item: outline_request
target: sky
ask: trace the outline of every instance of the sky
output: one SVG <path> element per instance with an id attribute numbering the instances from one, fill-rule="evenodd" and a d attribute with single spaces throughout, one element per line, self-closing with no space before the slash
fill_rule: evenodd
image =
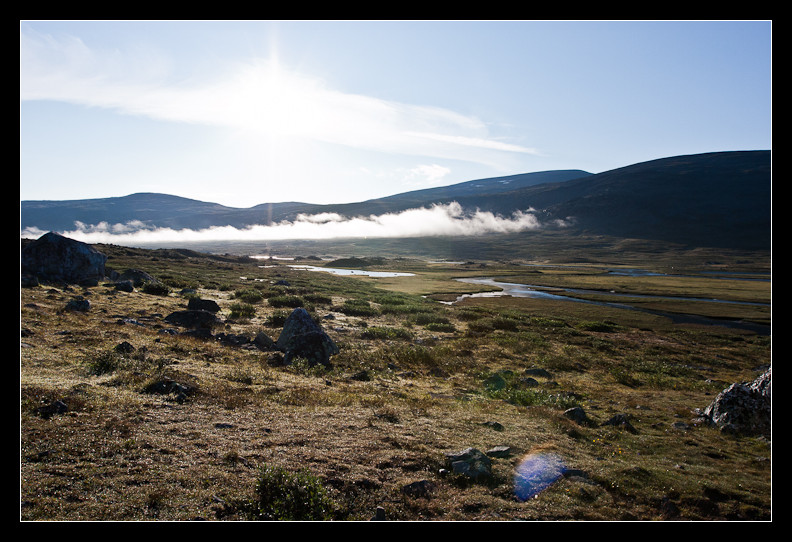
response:
<path id="1" fill-rule="evenodd" d="M 362 201 L 397 193 L 484 178 L 555 169 L 579 169 L 596 173 L 662 157 L 715 151 L 771 149 L 771 21 L 313 21 L 20 21 L 20 200 L 63 200 L 114 197 L 141 192 L 157 192 L 244 208 L 268 202 L 298 201 L 324 204 Z"/>

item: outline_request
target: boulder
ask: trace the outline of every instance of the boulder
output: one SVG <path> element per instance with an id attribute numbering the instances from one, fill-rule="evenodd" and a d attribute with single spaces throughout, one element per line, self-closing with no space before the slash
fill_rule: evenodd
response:
<path id="1" fill-rule="evenodd" d="M 215 339 L 225 345 L 230 346 L 242 347 L 247 346 L 252 344 L 251 339 L 247 335 L 241 334 L 236 334 L 218 333 L 215 337 Z"/>
<path id="2" fill-rule="evenodd" d="M 577 407 L 572 407 L 564 411 L 564 416 L 569 419 L 581 425 L 586 425 L 591 423 L 591 420 L 590 420 L 582 407 L 576 406 Z"/>
<path id="3" fill-rule="evenodd" d="M 87 312 L 91 306 L 90 301 L 86 299 L 82 296 L 76 296 L 65 305 L 65 310 L 81 312 Z"/>
<path id="4" fill-rule="evenodd" d="M 267 334 L 263 332 L 259 332 L 253 340 L 254 345 L 262 350 L 267 351 L 277 350 L 275 343 Z"/>
<path id="5" fill-rule="evenodd" d="M 131 281 L 134 287 L 140 287 L 146 283 L 159 283 L 159 281 L 148 273 L 138 269 L 128 269 L 119 275 L 117 281 Z"/>
<path id="6" fill-rule="evenodd" d="M 21 252 L 21 271 L 23 275 L 31 275 L 43 282 L 58 282 L 88 286 L 94 286 L 105 277 L 105 264 L 108 257 L 89 245 L 66 237 L 54 232 L 49 232 L 24 247 Z"/>
<path id="7" fill-rule="evenodd" d="M 736 434 L 757 435 L 769 436 L 771 432 L 771 368 L 751 382 L 734 383 L 720 393 L 710 405 L 705 408 L 703 415 L 708 422 L 717 427 L 722 431 Z"/>
<path id="8" fill-rule="evenodd" d="M 126 292 L 134 292 L 134 283 L 130 280 L 122 280 L 114 283 L 114 287 L 116 290 Z"/>
<path id="9" fill-rule="evenodd" d="M 318 364 L 329 365 L 329 357 L 339 353 L 338 347 L 314 320 L 304 308 L 296 308 L 284 322 L 284 326 L 276 342 L 276 347 L 285 354 L 285 361 L 288 365 L 296 356 L 307 360 L 311 366 Z"/>
<path id="10" fill-rule="evenodd" d="M 475 481 L 486 480 L 492 475 L 490 458 L 479 450 L 471 447 L 458 452 L 445 453 L 446 459 L 453 472 L 470 478 Z"/>
<path id="11" fill-rule="evenodd" d="M 214 313 L 220 312 L 220 307 L 216 301 L 207 299 L 194 298 L 190 298 L 187 305 L 188 310 L 205 310 Z"/>
<path id="12" fill-rule="evenodd" d="M 170 324 L 193 329 L 209 329 L 221 323 L 214 313 L 203 310 L 184 310 L 174 312 L 163 319 Z"/>

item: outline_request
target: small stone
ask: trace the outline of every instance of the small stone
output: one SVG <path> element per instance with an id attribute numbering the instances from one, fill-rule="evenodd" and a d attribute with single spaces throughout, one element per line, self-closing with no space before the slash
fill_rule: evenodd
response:
<path id="1" fill-rule="evenodd" d="M 128 341 L 124 341 L 116 345 L 114 349 L 116 353 L 123 354 L 128 354 L 134 352 L 135 350 L 134 346 L 127 342 Z"/>
<path id="2" fill-rule="evenodd" d="M 632 425 L 629 420 L 628 416 L 624 414 L 616 414 L 607 421 L 602 423 L 603 426 L 610 425 L 622 428 L 632 433 L 637 433 L 637 431 Z"/>
<path id="3" fill-rule="evenodd" d="M 41 407 L 37 409 L 37 412 L 42 418 L 47 419 L 56 414 L 60 414 L 64 413 L 68 411 L 68 406 L 60 400 L 57 400 L 49 404 Z"/>
<path id="4" fill-rule="evenodd" d="M 498 431 L 502 431 L 503 430 L 503 426 L 499 423 L 494 421 L 488 421 L 481 424 L 483 425 L 491 428 L 494 430 Z"/>
<path id="5" fill-rule="evenodd" d="M 550 378 L 553 376 L 546 369 L 540 368 L 529 368 L 524 371 L 524 374 L 530 376 L 538 376 L 544 378 Z"/>
<path id="6" fill-rule="evenodd" d="M 584 409 L 578 406 L 579 407 L 573 407 L 568 409 L 564 412 L 564 416 L 574 421 L 579 424 L 586 424 L 590 421 L 585 412 Z"/>
<path id="7" fill-rule="evenodd" d="M 490 449 L 485 452 L 487 456 L 497 458 L 503 458 L 511 456 L 512 452 L 510 446 L 500 445 L 494 447 Z"/>
<path id="8" fill-rule="evenodd" d="M 386 519 L 385 511 L 383 507 L 378 506 L 376 509 L 375 516 L 371 518 L 371 521 L 385 521 Z"/>

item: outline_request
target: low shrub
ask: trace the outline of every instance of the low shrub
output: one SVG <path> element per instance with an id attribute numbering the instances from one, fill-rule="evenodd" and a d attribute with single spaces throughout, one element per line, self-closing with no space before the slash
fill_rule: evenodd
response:
<path id="1" fill-rule="evenodd" d="M 385 340 L 390 339 L 401 339 L 412 340 L 412 333 L 408 330 L 401 328 L 383 327 L 373 326 L 368 328 L 362 333 L 362 337 L 366 339 L 381 339 Z"/>
<path id="2" fill-rule="evenodd" d="M 410 316 L 407 321 L 412 324 L 423 326 L 426 326 L 430 324 L 449 324 L 450 320 L 446 317 L 441 315 L 429 312 L 421 312 Z"/>
<path id="3" fill-rule="evenodd" d="M 424 326 L 426 330 L 437 332 L 452 332 L 456 331 L 456 327 L 450 322 L 446 323 L 440 322 L 432 322 Z"/>
<path id="4" fill-rule="evenodd" d="M 329 296 L 323 294 L 313 293 L 303 295 L 303 298 L 307 301 L 315 304 L 326 305 L 332 304 L 332 298 Z"/>
<path id="5" fill-rule="evenodd" d="M 619 329 L 618 325 L 612 322 L 606 321 L 584 321 L 579 323 L 578 323 L 576 327 L 581 330 L 587 331 L 602 332 L 613 332 Z"/>
<path id="6" fill-rule="evenodd" d="M 245 318 L 252 318 L 255 314 L 256 310 L 254 306 L 250 304 L 246 303 L 233 303 L 230 308 L 231 309 L 230 318 L 234 319 Z"/>
<path id="7" fill-rule="evenodd" d="M 482 318 L 472 321 L 468 325 L 468 330 L 475 332 L 488 332 L 493 330 L 512 331 L 517 331 L 518 327 L 518 322 L 515 320 L 510 318 L 499 316 L 488 318 Z"/>
<path id="8" fill-rule="evenodd" d="M 348 316 L 356 316 L 371 317 L 379 315 L 379 311 L 375 308 L 371 306 L 369 302 L 364 300 L 357 300 L 351 299 L 345 301 L 343 305 L 337 310 Z"/>
<path id="9" fill-rule="evenodd" d="M 142 291 L 147 294 L 154 295 L 167 296 L 170 292 L 170 288 L 166 284 L 155 282 L 145 282 L 142 287 Z"/>
<path id="10" fill-rule="evenodd" d="M 261 469 L 256 483 L 254 499 L 244 507 L 247 514 L 251 519 L 266 521 L 321 521 L 333 519 L 337 513 L 338 508 L 319 479 L 308 471 L 291 472 L 279 467 L 264 465 Z"/>
<path id="11" fill-rule="evenodd" d="M 268 300 L 269 305 L 276 308 L 282 308 L 286 307 L 291 308 L 296 308 L 304 306 L 304 301 L 301 297 L 297 296 L 289 295 L 280 295 L 278 296 L 270 297 Z"/>
<path id="12" fill-rule="evenodd" d="M 249 289 L 238 290 L 234 292 L 234 297 L 244 302 L 249 304 L 261 302 L 264 297 L 262 293 L 258 290 L 254 288 L 247 288 Z"/>
<path id="13" fill-rule="evenodd" d="M 270 314 L 266 319 L 264 323 L 265 326 L 276 328 L 279 327 L 283 327 L 284 324 L 289 315 L 288 311 L 278 310 Z"/>
<path id="14" fill-rule="evenodd" d="M 86 360 L 85 366 L 89 374 L 97 376 L 113 373 L 119 368 L 123 361 L 123 356 L 113 351 L 104 351 Z"/>

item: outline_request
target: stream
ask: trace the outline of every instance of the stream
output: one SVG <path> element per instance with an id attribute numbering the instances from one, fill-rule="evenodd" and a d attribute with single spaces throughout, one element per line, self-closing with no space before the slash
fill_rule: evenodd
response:
<path id="1" fill-rule="evenodd" d="M 327 272 L 333 274 L 344 276 L 366 276 L 378 278 L 395 277 L 414 276 L 413 273 L 378 271 L 372 271 L 356 269 L 335 268 L 306 265 L 289 265 L 290 268 L 303 270 Z"/>
<path id="2" fill-rule="evenodd" d="M 459 278 L 453 279 L 464 283 L 491 286 L 493 291 L 459 295 L 455 301 L 443 301 L 444 304 L 453 304 L 467 298 L 498 297 L 503 296 L 539 298 L 590 304 L 637 311 L 669 318 L 676 323 L 694 323 L 748 330 L 763 335 L 770 335 L 771 326 L 752 322 L 710 318 L 702 316 L 673 313 L 642 308 L 623 303 L 590 300 L 567 296 L 549 291 L 588 295 L 601 294 L 631 298 L 664 299 L 719 303 L 728 303 L 759 306 L 769 306 L 769 304 L 732 301 L 704 298 L 661 296 L 636 294 L 623 294 L 593 290 L 555 287 L 550 289 L 536 285 L 502 282 L 489 277 L 478 277 L 474 278 Z M 292 268 L 313 271 L 319 271 L 348 276 L 392 277 L 414 276 L 414 273 L 406 273 L 333 268 L 304 265 L 288 265 Z M 636 276 L 665 276 L 665 274 L 639 269 L 608 269 L 609 274 Z M 745 278 L 741 280 L 770 280 L 768 276 L 760 274 L 754 278 Z M 550 265 L 545 267 L 563 267 Z"/>
<path id="3" fill-rule="evenodd" d="M 457 278 L 453 280 L 465 283 L 490 286 L 498 290 L 469 294 L 461 294 L 454 302 L 443 302 L 448 304 L 452 304 L 466 298 L 511 296 L 515 297 L 538 298 L 584 303 L 637 311 L 666 317 L 677 323 L 697 323 L 749 330 L 764 335 L 770 335 L 770 326 L 751 322 L 710 318 L 702 316 L 672 313 L 636 307 L 632 305 L 620 303 L 588 300 L 550 292 L 540 286 L 497 281 L 488 277 L 478 277 L 476 278 Z M 622 294 L 592 290 L 553 287 L 552 290 L 566 292 L 573 294 L 603 294 L 635 298 L 683 300 L 692 301 L 720 303 L 729 303 L 759 306 L 768 306 L 768 304 L 760 303 L 741 302 L 704 298 L 679 297 L 633 294 Z"/>

